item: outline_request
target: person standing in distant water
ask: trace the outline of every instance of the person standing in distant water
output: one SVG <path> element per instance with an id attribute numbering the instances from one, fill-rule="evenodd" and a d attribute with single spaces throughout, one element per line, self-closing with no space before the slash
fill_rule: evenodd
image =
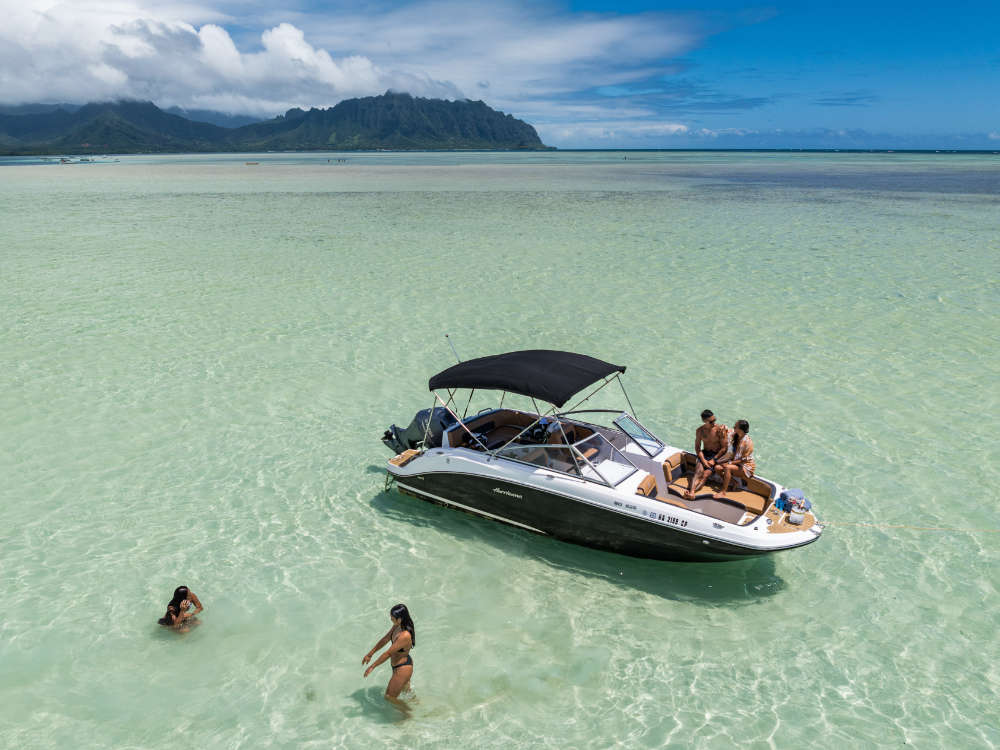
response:
<path id="1" fill-rule="evenodd" d="M 413 669 L 413 660 L 409 653 L 415 645 L 415 626 L 405 604 L 396 604 L 390 611 L 392 626 L 389 630 L 362 659 L 362 664 L 368 664 L 375 652 L 387 644 L 392 644 L 364 672 L 365 678 L 378 666 L 387 660 L 391 660 L 392 676 L 385 691 L 385 698 L 399 705 L 398 697 L 402 691 L 408 688 Z"/>
<path id="2" fill-rule="evenodd" d="M 694 473 L 690 481 L 689 489 L 682 494 L 686 499 L 693 500 L 698 492 L 716 469 L 716 458 L 723 450 L 728 428 L 724 425 L 716 423 L 716 418 L 712 410 L 706 409 L 701 413 L 702 425 L 697 428 L 695 438 L 695 454 L 697 458 Z"/>
<path id="3" fill-rule="evenodd" d="M 727 442 L 727 450 L 725 456 L 721 457 L 717 464 L 717 470 L 724 472 L 722 487 L 719 497 L 725 497 L 732 477 L 738 477 L 745 480 L 753 476 L 755 470 L 754 445 L 748 434 L 749 430 L 749 423 L 745 420 L 738 420 L 735 424 L 730 438 Z"/>
<path id="4" fill-rule="evenodd" d="M 185 586 L 179 586 L 175 590 L 172 598 L 163 617 L 159 619 L 158 624 L 187 633 L 191 626 L 200 623 L 194 617 L 203 611 L 203 607 L 198 597 Z M 189 611 L 193 605 L 197 609 L 193 612 Z"/>

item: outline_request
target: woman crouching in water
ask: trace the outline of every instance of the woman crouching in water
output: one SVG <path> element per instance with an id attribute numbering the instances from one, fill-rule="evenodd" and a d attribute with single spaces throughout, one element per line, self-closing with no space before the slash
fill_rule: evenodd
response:
<path id="1" fill-rule="evenodd" d="M 163 617 L 159 619 L 158 624 L 187 633 L 191 626 L 201 623 L 194 617 L 204 610 L 199 598 L 185 586 L 179 586 L 175 590 L 172 598 Z M 189 611 L 192 606 L 197 607 L 193 613 Z"/>
<path id="2" fill-rule="evenodd" d="M 365 678 L 378 666 L 387 660 L 391 660 L 392 676 L 385 691 L 385 697 L 394 703 L 398 703 L 398 697 L 403 690 L 407 689 L 413 670 L 413 661 L 409 653 L 415 645 L 415 626 L 405 604 L 398 604 L 390 610 L 392 626 L 389 630 L 362 659 L 362 664 L 368 664 L 375 652 L 387 644 L 392 644 L 364 672 Z"/>

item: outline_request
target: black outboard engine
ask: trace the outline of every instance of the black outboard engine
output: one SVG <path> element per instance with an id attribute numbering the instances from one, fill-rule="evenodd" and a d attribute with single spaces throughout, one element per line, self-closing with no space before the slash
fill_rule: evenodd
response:
<path id="1" fill-rule="evenodd" d="M 401 429 L 394 425 L 384 432 L 382 439 L 383 443 L 397 454 L 401 453 L 406 450 L 416 448 L 419 442 L 423 441 L 429 418 L 430 424 L 427 443 L 424 448 L 438 447 L 442 444 L 442 432 L 457 421 L 449 411 L 442 407 L 418 411 L 407 428 Z"/>

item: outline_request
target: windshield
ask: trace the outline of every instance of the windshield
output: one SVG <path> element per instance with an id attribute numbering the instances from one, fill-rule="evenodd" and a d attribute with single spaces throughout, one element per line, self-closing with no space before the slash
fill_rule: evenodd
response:
<path id="1" fill-rule="evenodd" d="M 596 479 L 610 485 L 615 486 L 636 471 L 636 467 L 610 442 L 599 432 L 573 445 L 582 459 L 581 464 L 583 477 Z"/>
<path id="2" fill-rule="evenodd" d="M 641 425 L 630 415 L 624 412 L 612 422 L 629 436 L 634 441 L 652 458 L 656 455 L 663 449 L 664 444 Z"/>
<path id="3" fill-rule="evenodd" d="M 497 451 L 496 455 L 564 473 L 579 475 L 577 468 L 578 463 L 583 463 L 578 457 L 576 462 L 570 448 L 565 446 L 541 445 L 509 445 Z"/>
<path id="4" fill-rule="evenodd" d="M 507 445 L 496 452 L 497 456 L 522 462 L 559 472 L 578 476 L 614 487 L 638 469 L 610 442 L 601 433 L 596 433 L 570 446 L 560 445 Z"/>

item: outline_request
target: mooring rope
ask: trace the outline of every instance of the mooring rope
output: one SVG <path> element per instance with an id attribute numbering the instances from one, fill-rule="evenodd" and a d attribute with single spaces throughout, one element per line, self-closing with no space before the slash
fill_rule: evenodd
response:
<path id="1" fill-rule="evenodd" d="M 873 528 L 877 529 L 882 528 L 887 528 L 904 529 L 926 531 L 942 531 L 958 533 L 1000 533 L 1000 529 L 980 529 L 937 527 L 927 527 L 896 524 L 880 524 L 828 521 L 820 521 L 819 523 L 825 528 L 830 526 L 853 527 Z"/>

